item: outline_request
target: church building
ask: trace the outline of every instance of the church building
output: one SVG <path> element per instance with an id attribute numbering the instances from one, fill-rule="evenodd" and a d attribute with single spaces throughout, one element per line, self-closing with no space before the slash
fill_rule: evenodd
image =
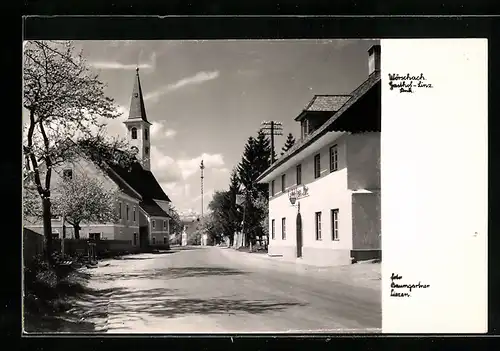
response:
<path id="1" fill-rule="evenodd" d="M 131 245 L 138 248 L 153 247 L 168 247 L 169 243 L 170 223 L 170 200 L 159 184 L 151 170 L 151 139 L 150 128 L 152 124 L 147 118 L 145 106 L 139 74 L 137 67 L 133 88 L 128 119 L 123 123 L 127 126 L 128 139 L 131 146 L 135 151 L 138 162 L 128 169 L 112 164 L 100 165 L 83 156 L 76 161 L 68 162 L 61 166 L 53 174 L 53 192 L 57 194 L 57 184 L 65 178 L 71 177 L 80 172 L 93 177 L 99 177 L 106 188 L 116 190 L 116 209 L 119 215 L 118 221 L 114 223 L 85 223 L 81 225 L 80 238 L 87 238 L 97 240 L 129 240 Z M 25 219 L 24 226 L 38 233 L 43 234 L 43 226 L 40 220 Z M 61 238 L 63 224 L 60 217 L 54 217 L 52 222 L 53 238 Z M 66 222 L 66 238 L 74 237 L 73 228 Z"/>

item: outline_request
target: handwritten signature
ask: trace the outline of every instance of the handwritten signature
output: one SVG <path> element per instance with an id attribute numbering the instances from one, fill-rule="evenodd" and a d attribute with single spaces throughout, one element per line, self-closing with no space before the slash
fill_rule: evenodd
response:
<path id="1" fill-rule="evenodd" d="M 420 73 L 420 75 L 412 75 L 408 73 L 404 75 L 396 74 L 388 74 L 389 78 L 389 82 L 390 90 L 399 89 L 399 93 L 414 93 L 416 88 L 433 88 L 433 84 L 424 82 L 426 79 L 423 73 Z"/>
<path id="2" fill-rule="evenodd" d="M 391 280 L 391 289 L 390 296 L 393 297 L 411 297 L 410 293 L 414 289 L 425 289 L 430 287 L 430 285 L 428 284 L 422 284 L 420 281 L 416 284 L 400 284 L 394 281 L 400 281 L 403 277 L 400 275 L 396 273 L 392 273 L 390 278 Z M 402 292 L 397 291 L 397 289 L 408 289 L 408 291 Z"/>

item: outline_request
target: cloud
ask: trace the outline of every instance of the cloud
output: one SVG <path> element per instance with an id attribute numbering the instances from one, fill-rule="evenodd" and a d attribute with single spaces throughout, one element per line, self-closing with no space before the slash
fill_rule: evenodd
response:
<path id="1" fill-rule="evenodd" d="M 215 192 L 215 189 L 208 189 L 204 190 L 203 198 L 204 202 L 204 207 L 207 208 L 209 202 L 212 198 Z M 191 199 L 191 204 L 195 205 L 199 203 L 200 203 L 201 206 L 201 194 Z"/>
<path id="2" fill-rule="evenodd" d="M 178 162 L 171 157 L 165 154 L 159 149 L 155 146 L 151 146 L 150 156 L 151 158 L 151 169 L 160 183 L 173 183 L 178 182 L 183 180 L 183 174 L 181 169 L 178 164 Z"/>
<path id="3" fill-rule="evenodd" d="M 113 137 L 118 137 L 125 138 L 127 135 L 127 131 L 126 127 L 123 122 L 128 118 L 129 108 L 122 105 L 118 105 L 118 110 L 121 114 L 121 116 L 117 118 L 113 119 L 101 119 L 101 122 L 106 123 L 106 130 L 109 135 Z"/>
<path id="4" fill-rule="evenodd" d="M 181 170 L 184 180 L 199 171 L 200 164 L 203 159 L 205 168 L 206 169 L 217 168 L 221 168 L 225 165 L 222 154 L 205 154 L 205 153 L 197 157 L 189 159 L 181 159 L 176 162 Z"/>
<path id="5" fill-rule="evenodd" d="M 190 85 L 194 85 L 201 84 L 208 81 L 218 78 L 219 74 L 219 71 L 202 71 L 190 77 L 184 78 L 174 83 L 161 87 L 157 90 L 147 94 L 144 97 L 145 100 L 157 100 L 159 97 L 168 93 Z"/>
<path id="6" fill-rule="evenodd" d="M 214 167 L 213 172 L 218 173 L 228 173 L 229 171 L 229 169 L 227 168 L 215 168 Z"/>
<path id="7" fill-rule="evenodd" d="M 177 133 L 177 131 L 173 129 L 167 128 L 166 129 L 165 122 L 163 121 L 155 121 L 155 122 L 151 127 L 151 134 L 152 136 L 158 138 L 156 139 L 170 138 L 174 138 Z"/>
<path id="8" fill-rule="evenodd" d="M 153 51 L 149 58 L 148 62 L 136 64 L 128 64 L 117 61 L 99 61 L 89 62 L 90 66 L 97 69 L 114 70 L 135 70 L 138 66 L 140 70 L 141 69 L 151 70 L 155 70 L 156 66 L 156 52 Z M 141 62 L 142 50 L 141 51 L 138 58 L 138 62 Z"/>

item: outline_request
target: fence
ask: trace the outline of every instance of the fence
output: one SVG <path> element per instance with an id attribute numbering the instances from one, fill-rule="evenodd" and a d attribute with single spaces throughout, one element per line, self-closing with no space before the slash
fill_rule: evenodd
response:
<path id="1" fill-rule="evenodd" d="M 44 245 L 44 240 L 43 236 L 27 228 L 23 228 L 23 258 L 25 265 L 32 261 L 35 257 L 43 253 Z"/>
<path id="2" fill-rule="evenodd" d="M 123 240 L 104 240 L 90 241 L 86 239 L 64 239 L 64 250 L 65 254 L 73 256 L 74 255 L 84 256 L 89 254 L 89 243 L 95 243 L 95 246 L 92 248 L 98 258 L 103 258 L 121 254 L 138 252 L 141 249 L 137 246 L 133 246 L 131 241 Z M 27 264 L 33 260 L 37 256 L 42 254 L 44 250 L 44 236 L 27 228 L 23 228 L 23 255 L 24 263 Z M 61 239 L 54 239 L 52 243 L 54 251 L 61 252 Z"/>

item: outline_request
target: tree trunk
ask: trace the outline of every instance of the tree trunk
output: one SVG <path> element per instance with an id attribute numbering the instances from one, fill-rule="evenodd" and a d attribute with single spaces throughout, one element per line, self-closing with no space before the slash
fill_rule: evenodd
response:
<path id="1" fill-rule="evenodd" d="M 44 240 L 45 248 L 44 252 L 46 259 L 49 264 L 53 263 L 52 257 L 53 249 L 52 235 L 51 216 L 51 203 L 49 197 L 42 198 L 43 220 L 43 224 Z"/>
<path id="2" fill-rule="evenodd" d="M 80 237 L 79 232 L 81 228 L 78 224 L 75 224 L 73 225 L 74 229 L 74 233 L 75 239 L 80 239 Z"/>

